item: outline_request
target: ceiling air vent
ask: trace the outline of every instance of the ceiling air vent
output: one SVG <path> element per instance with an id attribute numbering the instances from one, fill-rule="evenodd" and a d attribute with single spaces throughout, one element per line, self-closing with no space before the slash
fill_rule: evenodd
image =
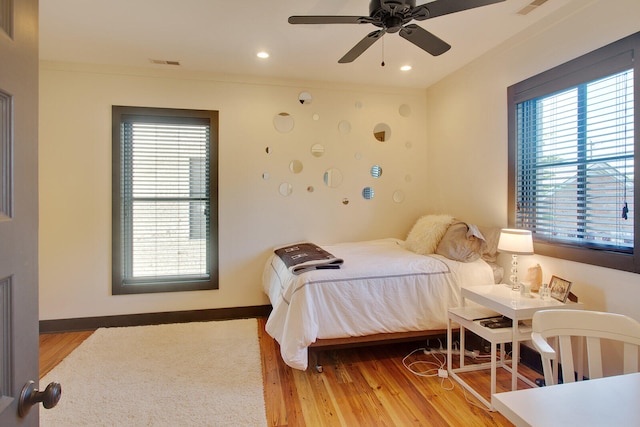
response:
<path id="1" fill-rule="evenodd" d="M 179 61 L 163 60 L 154 59 L 150 59 L 150 62 L 154 64 L 163 65 L 167 65 L 180 66 L 180 62 Z"/>
<path id="2" fill-rule="evenodd" d="M 527 15 L 538 7 L 542 5 L 548 1 L 549 0 L 534 0 L 526 6 L 517 12 L 517 14 L 523 15 Z"/>

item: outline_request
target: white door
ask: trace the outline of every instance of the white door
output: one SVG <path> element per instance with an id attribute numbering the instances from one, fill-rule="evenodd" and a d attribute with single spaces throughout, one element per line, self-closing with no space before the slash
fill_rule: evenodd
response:
<path id="1" fill-rule="evenodd" d="M 38 426 L 38 406 L 30 407 L 29 402 L 46 397 L 36 391 L 38 380 L 38 163 L 38 0 L 0 0 L 0 426 Z M 23 392 L 24 385 L 34 380 L 33 386 Z M 18 414 L 21 399 L 23 416 Z M 56 400 L 50 389 L 46 395 Z"/>

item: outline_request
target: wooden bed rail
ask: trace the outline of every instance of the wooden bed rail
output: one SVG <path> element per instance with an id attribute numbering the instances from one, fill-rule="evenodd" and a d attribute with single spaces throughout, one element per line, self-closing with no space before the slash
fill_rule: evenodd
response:
<path id="1" fill-rule="evenodd" d="M 314 366 L 315 372 L 323 373 L 323 367 L 320 361 L 320 353 L 324 351 L 345 348 L 352 348 L 365 346 L 389 344 L 393 343 L 417 341 L 447 334 L 447 329 L 438 329 L 434 330 L 400 332 L 396 333 L 385 333 L 363 336 L 341 338 L 325 339 L 318 339 L 308 347 L 309 359 L 309 366 Z"/>

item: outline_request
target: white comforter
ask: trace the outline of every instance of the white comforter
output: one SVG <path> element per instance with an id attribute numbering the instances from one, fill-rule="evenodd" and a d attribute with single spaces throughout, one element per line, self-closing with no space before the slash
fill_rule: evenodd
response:
<path id="1" fill-rule="evenodd" d="M 267 332 L 280 343 L 282 359 L 291 367 L 303 370 L 307 368 L 308 360 L 307 347 L 318 339 L 364 336 L 379 333 L 446 329 L 447 308 L 460 305 L 460 287 L 493 283 L 492 269 L 483 261 L 460 263 L 438 255 L 423 256 L 404 249 L 400 239 L 382 239 L 371 241 L 321 246 L 327 251 L 344 260 L 344 264 L 340 270 L 318 270 L 296 275 L 291 274 L 279 257 L 272 255 L 266 264 L 263 276 L 263 286 L 271 301 L 273 308 L 266 325 Z"/>

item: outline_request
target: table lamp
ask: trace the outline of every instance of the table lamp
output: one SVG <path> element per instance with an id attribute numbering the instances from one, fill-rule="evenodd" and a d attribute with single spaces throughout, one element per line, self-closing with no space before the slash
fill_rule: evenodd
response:
<path id="1" fill-rule="evenodd" d="M 532 236 L 532 231 L 520 229 L 502 229 L 500 235 L 498 245 L 498 251 L 506 253 L 512 254 L 511 271 L 510 281 L 511 280 L 512 289 L 517 290 L 519 286 L 517 267 L 518 260 L 517 259 L 518 255 L 534 255 Z"/>

